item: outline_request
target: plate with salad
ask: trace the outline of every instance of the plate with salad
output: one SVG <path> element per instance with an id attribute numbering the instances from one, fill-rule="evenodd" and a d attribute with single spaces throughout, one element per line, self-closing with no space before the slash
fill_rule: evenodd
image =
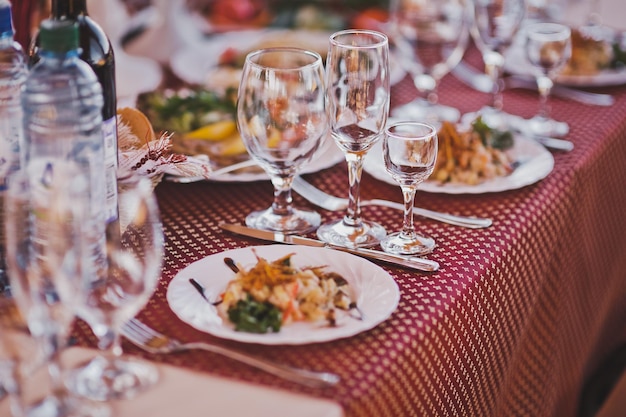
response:
<path id="1" fill-rule="evenodd" d="M 396 282 L 384 269 L 363 258 L 331 249 L 290 245 L 266 245 L 236 249 L 212 255 L 195 262 L 179 272 L 169 284 L 166 297 L 171 310 L 183 321 L 199 330 L 221 338 L 243 342 L 270 345 L 295 345 L 324 342 L 350 337 L 373 328 L 383 322 L 395 311 L 401 295 Z M 204 295 L 190 282 L 192 278 L 203 289 Z M 229 258 L 234 266 L 227 265 Z"/>

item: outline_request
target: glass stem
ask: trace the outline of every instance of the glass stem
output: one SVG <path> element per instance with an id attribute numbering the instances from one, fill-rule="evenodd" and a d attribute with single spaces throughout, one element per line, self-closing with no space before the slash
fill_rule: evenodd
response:
<path id="1" fill-rule="evenodd" d="M 63 342 L 63 337 L 53 331 L 44 335 L 43 334 L 44 353 L 47 360 L 48 375 L 49 375 L 51 386 L 51 393 L 57 398 L 61 399 L 65 397 L 67 393 L 63 380 L 63 368 L 60 357 L 61 351 L 60 346 Z"/>
<path id="2" fill-rule="evenodd" d="M 411 236 L 415 232 L 413 215 L 414 201 L 416 190 L 416 186 L 401 186 L 403 196 L 404 206 L 404 210 L 403 227 L 401 232 L 402 236 Z"/>
<path id="3" fill-rule="evenodd" d="M 285 177 L 273 176 L 271 180 L 274 187 L 274 199 L 272 205 L 272 210 L 274 214 L 282 216 L 289 215 L 292 211 L 292 199 L 291 186 L 293 178 L 291 176 Z"/>
<path id="4" fill-rule="evenodd" d="M 356 153 L 350 152 L 346 154 L 346 159 L 348 167 L 349 183 L 348 205 L 344 219 L 344 223 L 352 227 L 361 227 L 360 192 L 360 183 L 362 174 L 363 162 L 363 153 Z"/>
<path id="5" fill-rule="evenodd" d="M 537 82 L 540 99 L 539 116 L 543 118 L 548 119 L 550 115 L 550 110 L 548 101 L 553 84 L 552 80 L 546 75 L 542 75 L 537 78 Z"/>
<path id="6" fill-rule="evenodd" d="M 502 93 L 504 89 L 504 81 L 501 76 L 504 63 L 504 57 L 498 52 L 492 52 L 484 53 L 485 70 L 486 74 L 490 77 L 493 83 L 492 98 L 491 107 L 499 111 L 503 109 L 503 97 Z"/>
<path id="7" fill-rule="evenodd" d="M 433 105 L 437 104 L 438 100 L 437 87 L 437 82 L 432 76 L 425 74 L 418 74 L 413 77 L 414 84 L 419 93 L 419 97 L 430 104 Z"/>
<path id="8" fill-rule="evenodd" d="M 116 359 L 122 356 L 123 352 L 121 341 L 121 337 L 119 333 L 115 331 L 111 328 L 107 326 L 106 332 L 103 334 L 98 336 L 98 347 L 101 351 L 105 352 L 107 359 L 111 361 Z"/>

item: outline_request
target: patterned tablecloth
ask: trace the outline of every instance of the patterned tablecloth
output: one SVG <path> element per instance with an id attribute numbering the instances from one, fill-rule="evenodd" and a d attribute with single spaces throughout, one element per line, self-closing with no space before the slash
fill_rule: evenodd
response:
<path id="1" fill-rule="evenodd" d="M 472 230 L 421 219 L 416 226 L 436 239 L 438 246 L 430 257 L 443 265 L 438 273 L 427 275 L 383 265 L 396 280 L 402 293 L 399 306 L 390 318 L 374 329 L 347 339 L 302 346 L 262 346 L 223 341 L 198 331 L 177 319 L 165 301 L 168 284 L 178 271 L 205 256 L 263 242 L 227 234 L 218 228 L 220 222 L 242 223 L 248 212 L 269 206 L 272 192 L 270 182 L 177 184 L 164 182 L 156 188 L 167 238 L 166 256 L 159 288 L 139 317 L 150 325 L 182 340 L 208 340 L 299 367 L 336 372 L 343 379 L 337 387 L 317 390 L 299 386 L 203 351 L 161 356 L 149 355 L 128 344 L 126 351 L 163 362 L 336 400 L 344 407 L 347 416 L 575 416 L 583 383 L 604 356 L 626 339 L 626 235 L 625 220 L 626 190 L 623 166 L 626 159 L 626 86 L 597 89 L 614 95 L 617 103 L 611 107 L 594 107 L 554 98 L 552 104 L 554 118 L 569 121 L 575 149 L 570 153 L 554 152 L 555 168 L 546 179 L 521 189 L 482 195 L 454 195 L 417 193 L 418 206 L 459 214 L 491 217 L 495 223 L 488 229 Z M 450 75 L 444 79 L 440 92 L 441 103 L 454 105 L 464 113 L 477 110 L 489 101 L 488 95 L 472 91 Z M 347 194 L 347 175 L 345 162 L 305 178 L 335 195 Z M 529 118 L 535 113 L 538 104 L 536 92 L 511 89 L 504 94 L 504 110 Z M 400 189 L 363 174 L 362 198 L 401 199 Z M 389 208 L 365 207 L 362 214 L 392 230 L 400 228 L 402 214 Z M 393 88 L 392 105 L 408 102 L 416 92 L 407 78 Z M 81 344 L 94 345 L 94 338 L 83 322 L 75 330 Z M 480 67 L 480 58 L 474 49 L 468 54 L 470 63 Z M 342 214 L 319 210 L 326 221 Z M 313 207 L 299 196 L 294 195 L 295 204 Z"/>

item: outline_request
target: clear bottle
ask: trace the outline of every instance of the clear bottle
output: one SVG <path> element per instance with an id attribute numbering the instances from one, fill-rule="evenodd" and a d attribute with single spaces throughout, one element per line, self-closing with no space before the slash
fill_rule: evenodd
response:
<path id="1" fill-rule="evenodd" d="M 4 195 L 9 174 L 19 167 L 20 143 L 23 139 L 22 116 L 22 110 L 20 100 L 20 91 L 28 73 L 25 54 L 22 48 L 14 39 L 14 31 L 12 23 L 11 5 L 9 1 L 0 0 L 0 222 L 0 282 L 0 292 L 4 289 L 7 284 L 5 273 L 4 204 Z"/>
<path id="2" fill-rule="evenodd" d="M 117 111 L 114 50 L 110 41 L 101 26 L 88 15 L 86 0 L 51 0 L 51 20 L 71 20 L 78 23 L 79 33 L 79 55 L 82 60 L 89 64 L 97 76 L 103 91 L 104 104 L 102 109 L 103 127 L 105 138 L 105 165 L 107 180 L 107 223 L 117 227 L 118 214 L 117 209 L 117 188 L 116 173 L 118 161 L 117 130 L 117 124 L 116 111 Z M 31 44 L 29 52 L 29 62 L 32 67 L 40 58 L 40 38 L 37 34 Z"/>
<path id="3" fill-rule="evenodd" d="M 88 260 L 84 266 L 83 273 L 86 279 L 95 280 L 102 274 L 105 263 L 105 210 L 104 143 L 101 114 L 103 103 L 102 89 L 93 70 L 79 58 L 78 35 L 78 24 L 70 20 L 60 21 L 48 19 L 40 24 L 40 61 L 32 67 L 24 85 L 21 98 L 24 115 L 24 132 L 23 161 L 31 181 L 45 184 L 52 175 L 59 175 L 71 168 L 89 184 L 87 201 L 89 213 L 88 230 L 85 255 Z"/>

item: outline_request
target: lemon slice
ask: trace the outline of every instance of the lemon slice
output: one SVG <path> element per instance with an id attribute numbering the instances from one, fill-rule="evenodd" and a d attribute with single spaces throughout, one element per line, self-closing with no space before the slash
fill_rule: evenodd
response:
<path id="1" fill-rule="evenodd" d="M 232 120 L 225 120 L 209 124 L 190 132 L 184 134 L 185 137 L 191 139 L 198 139 L 212 141 L 220 141 L 225 140 L 237 132 L 236 123 Z"/>

